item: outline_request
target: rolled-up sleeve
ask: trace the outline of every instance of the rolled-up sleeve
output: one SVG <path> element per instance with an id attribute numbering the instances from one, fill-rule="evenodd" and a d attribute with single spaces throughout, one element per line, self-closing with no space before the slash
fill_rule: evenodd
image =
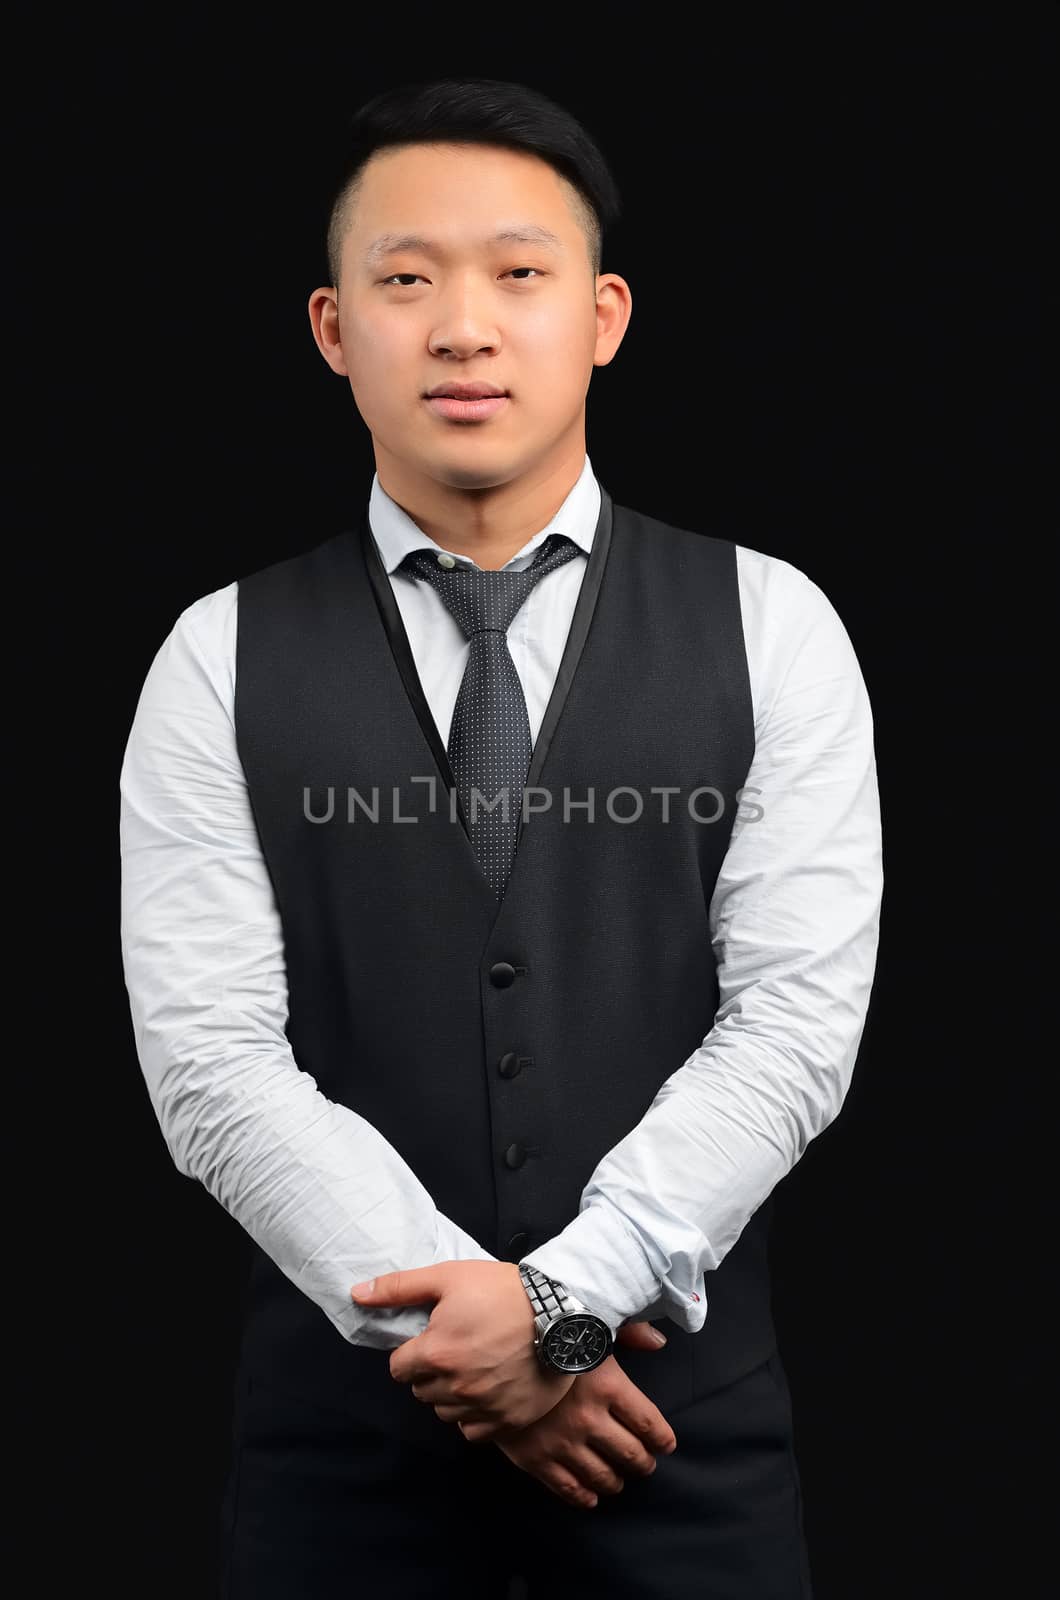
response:
<path id="1" fill-rule="evenodd" d="M 755 712 L 755 754 L 709 911 L 720 1004 L 704 1042 L 662 1085 L 643 1119 L 599 1163 L 583 1191 L 578 1217 L 525 1259 L 568 1287 L 614 1327 L 633 1318 L 667 1316 L 688 1332 L 699 1331 L 709 1314 L 709 1273 L 721 1263 L 751 1217 L 843 1106 L 863 1033 L 876 965 L 883 880 L 881 822 L 870 701 L 853 645 L 834 607 L 814 581 L 785 561 L 741 549 L 741 592 Z"/>

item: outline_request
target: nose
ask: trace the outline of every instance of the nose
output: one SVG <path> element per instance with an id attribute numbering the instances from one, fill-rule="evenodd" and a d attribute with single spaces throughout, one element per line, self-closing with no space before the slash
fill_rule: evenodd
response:
<path id="1" fill-rule="evenodd" d="M 431 354 L 451 354 L 465 359 L 478 353 L 495 351 L 500 343 L 499 332 L 485 296 L 465 280 L 451 284 L 442 298 L 441 309 L 430 340 Z"/>

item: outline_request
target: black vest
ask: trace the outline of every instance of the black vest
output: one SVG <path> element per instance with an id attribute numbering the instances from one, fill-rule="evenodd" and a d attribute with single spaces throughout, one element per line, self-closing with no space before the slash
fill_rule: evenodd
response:
<path id="1" fill-rule="evenodd" d="M 235 713 L 237 744 L 283 927 L 289 992 L 288 1036 L 296 1060 L 329 1098 L 357 1110 L 394 1145 L 444 1213 L 497 1258 L 516 1262 L 577 1216 L 582 1191 L 601 1158 L 639 1123 L 660 1088 L 711 1030 L 719 999 L 707 912 L 755 747 L 734 543 L 672 527 L 618 504 L 602 489 L 599 521 L 554 689 L 534 748 L 526 788 L 543 790 L 524 819 L 507 888 L 498 904 L 476 864 L 442 741 L 425 699 L 398 608 L 367 524 L 239 580 Z M 352 1345 L 255 1245 L 244 1307 L 242 1369 L 426 1443 L 464 1449 L 463 1435 L 389 1376 L 389 1352 Z M 706 1325 L 694 1335 L 665 1320 L 669 1343 L 657 1353 L 615 1349 L 620 1365 L 666 1414 L 747 1371 L 775 1349 L 767 1257 L 768 1199 L 707 1282 Z"/>

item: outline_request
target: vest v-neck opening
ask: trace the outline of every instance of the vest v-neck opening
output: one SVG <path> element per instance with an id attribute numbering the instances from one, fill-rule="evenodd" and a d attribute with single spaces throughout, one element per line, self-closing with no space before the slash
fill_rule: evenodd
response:
<path id="1" fill-rule="evenodd" d="M 520 816 L 515 851 L 504 894 L 495 898 L 472 848 L 468 821 L 445 748 L 425 694 L 393 588 L 377 549 L 366 512 L 359 525 L 361 551 L 386 638 L 409 700 L 449 796 L 454 798 L 466 846 L 473 856 L 476 874 L 499 914 L 519 864 L 524 818 Z M 592 546 L 554 684 L 533 748 L 524 789 L 538 785 L 551 743 L 579 665 L 595 610 L 610 550 L 613 519 L 611 494 L 600 484 L 601 504 Z"/>

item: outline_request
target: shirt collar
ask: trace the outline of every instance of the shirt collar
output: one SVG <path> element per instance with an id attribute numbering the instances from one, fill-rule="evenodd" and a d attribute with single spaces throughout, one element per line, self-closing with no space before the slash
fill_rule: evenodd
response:
<path id="1" fill-rule="evenodd" d="M 601 504 L 601 492 L 587 453 L 581 474 L 566 498 L 546 526 L 531 538 L 505 565 L 517 570 L 529 565 L 538 548 L 550 533 L 562 533 L 576 543 L 588 557 L 591 551 Z M 427 547 L 442 551 L 444 547 L 423 532 L 408 514 L 382 489 L 376 472 L 373 476 L 368 509 L 369 527 L 386 571 L 391 575 L 411 550 Z M 476 565 L 471 559 L 456 552 L 451 552 L 460 563 Z"/>

